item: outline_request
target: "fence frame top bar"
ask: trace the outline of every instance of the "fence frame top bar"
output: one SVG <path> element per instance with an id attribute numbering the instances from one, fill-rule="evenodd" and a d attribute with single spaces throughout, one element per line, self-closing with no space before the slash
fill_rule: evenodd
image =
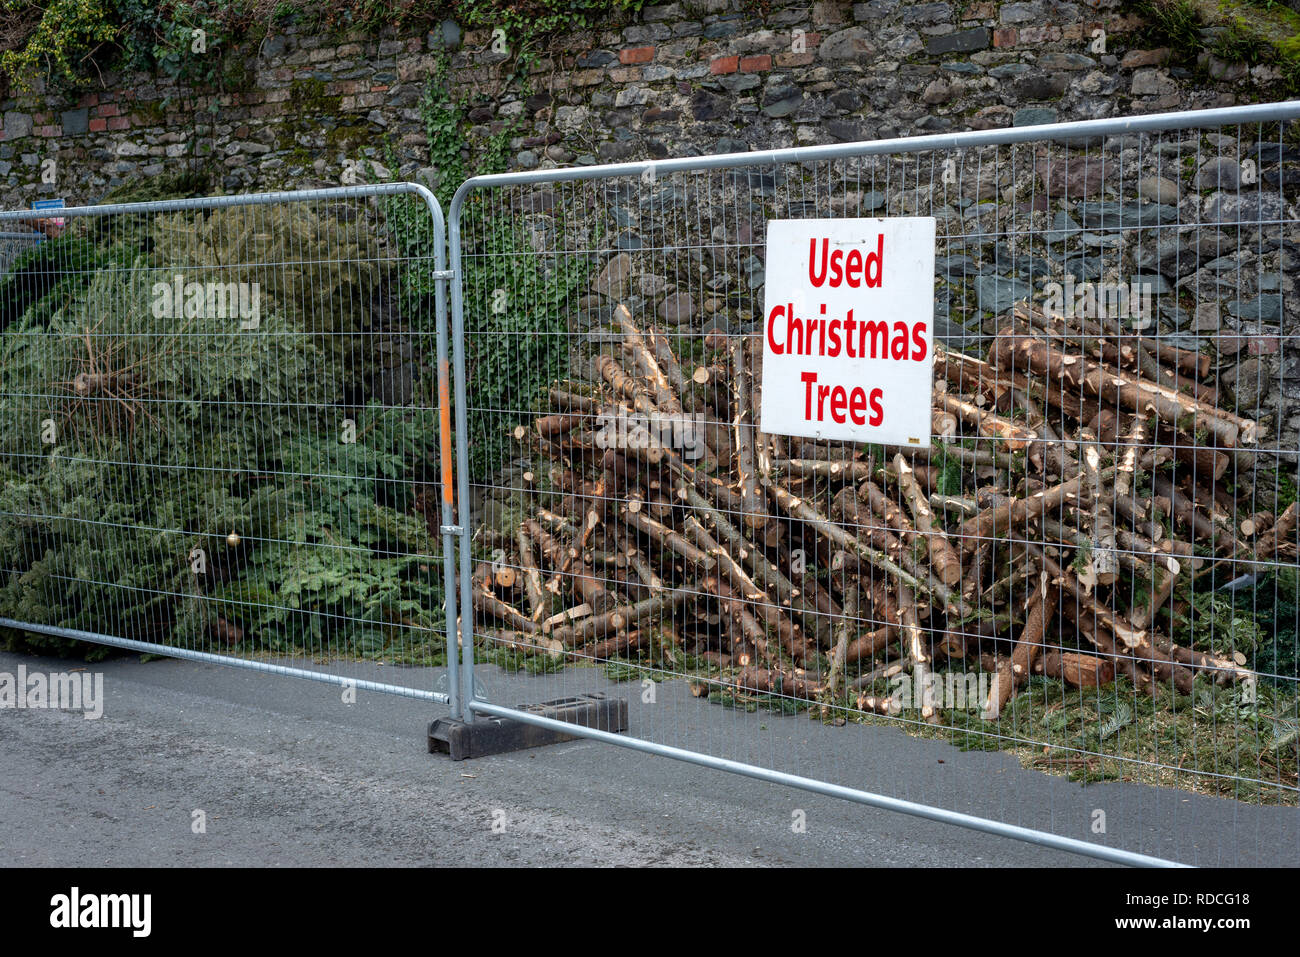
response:
<path id="1" fill-rule="evenodd" d="M 38 210 L 0 210 L 0 224 L 7 221 L 75 217 L 94 217 L 118 214 L 158 213 L 273 204 L 412 194 L 422 197 L 438 220 L 442 219 L 441 209 L 434 195 L 423 184 L 408 182 L 395 182 L 304 190 L 146 201 Z"/>
<path id="2" fill-rule="evenodd" d="M 753 152 L 736 153 L 475 176 L 465 181 L 456 191 L 447 213 L 454 231 L 463 197 L 476 188 L 639 175 L 650 168 L 660 173 L 791 163 L 800 163 L 883 154 L 893 154 L 1101 136 L 1300 119 L 1300 100 L 1271 103 L 1056 123 L 981 131 L 968 131 Z"/>

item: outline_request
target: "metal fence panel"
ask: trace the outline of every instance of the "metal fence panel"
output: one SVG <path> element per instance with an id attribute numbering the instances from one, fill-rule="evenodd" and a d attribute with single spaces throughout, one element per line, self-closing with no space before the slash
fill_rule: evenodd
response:
<path id="1" fill-rule="evenodd" d="M 29 229 L 13 229 L 0 231 L 0 277 L 7 273 L 16 259 L 23 253 L 29 250 L 43 239 L 43 234 Z"/>
<path id="2" fill-rule="evenodd" d="M 4 234 L 40 229 L 46 238 L 10 260 L 0 280 L 0 473 L 0 625 L 26 634 L 106 645 L 281 673 L 445 702 L 456 697 L 402 666 L 441 664 L 456 606 L 443 584 L 453 572 L 452 513 L 449 434 L 439 419 L 449 413 L 443 219 L 434 196 L 416 184 L 387 185 L 59 209 L 62 228 L 27 211 L 0 212 Z"/>
<path id="3" fill-rule="evenodd" d="M 536 701 L 599 689 L 629 695 L 632 735 L 576 732 L 642 750 L 1129 863 L 1289 861 L 1300 846 L 1298 788 L 1296 447 L 1300 226 L 1300 103 L 1290 103 L 814 148 L 479 177 L 460 188 L 450 210 L 460 492 L 473 507 L 460 552 L 465 684 L 488 663 L 535 673 Z M 768 222 L 773 219 L 933 216 L 937 220 L 932 448 L 921 451 L 765 435 L 759 409 Z M 466 692 L 469 711 L 546 724 L 537 715 Z M 933 740 L 989 753 L 986 760 L 945 763 Z M 1068 792 L 1019 767 L 1100 785 Z"/>

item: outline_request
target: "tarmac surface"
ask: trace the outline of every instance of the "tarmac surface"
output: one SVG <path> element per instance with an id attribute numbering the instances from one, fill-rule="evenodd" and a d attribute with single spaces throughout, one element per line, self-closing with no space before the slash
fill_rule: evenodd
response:
<path id="1" fill-rule="evenodd" d="M 584 740 L 462 762 L 426 753 L 427 724 L 447 708 L 408 698 L 360 691 L 349 705 L 336 686 L 215 665 L 128 656 L 94 664 L 0 653 L 0 672 L 90 670 L 104 674 L 105 713 L 95 721 L 71 711 L 0 708 L 0 862 L 21 866 L 570 866 L 935 866 L 1096 865 L 1088 858 Z M 570 669 L 562 676 L 529 677 L 481 667 L 491 700 L 506 703 L 542 701 L 581 689 L 628 697 L 632 734 L 882 793 L 1180 861 L 1206 865 L 1294 864 L 1300 857 L 1300 816 L 1295 809 L 1262 808 L 1129 783 L 1081 785 L 1027 769 L 998 752 L 963 752 L 943 741 L 921 740 L 890 727 L 827 727 L 806 717 L 732 711 L 693 697 L 681 681 L 656 685 L 654 703 L 645 703 L 638 683 L 615 684 L 593 669 Z M 354 666 L 357 676 L 432 688 L 440 671 L 375 666 Z M 1106 834 L 1092 833 L 1098 809 L 1105 812 Z"/>

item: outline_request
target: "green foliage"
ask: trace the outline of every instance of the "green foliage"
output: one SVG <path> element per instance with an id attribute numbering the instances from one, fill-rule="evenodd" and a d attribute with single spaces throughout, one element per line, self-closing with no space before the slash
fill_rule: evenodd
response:
<path id="1" fill-rule="evenodd" d="M 27 91 L 38 76 L 74 85 L 96 78 L 103 68 L 152 69 L 187 83 L 226 89 L 237 87 L 246 78 L 244 48 L 259 41 L 278 23 L 293 19 L 309 30 L 341 32 L 416 28 L 450 17 L 465 26 L 501 30 L 510 54 L 527 53 L 543 35 L 598 26 L 641 9 L 646 0 L 404 0 L 400 3 L 379 0 L 0 0 L 0 85 L 7 79 L 16 90 Z M 201 46 L 196 44 L 194 30 L 203 31 Z"/>
<path id="2" fill-rule="evenodd" d="M 1261 575 L 1253 586 L 1232 591 L 1221 590 L 1222 579 L 1205 578 L 1196 584 L 1198 589 L 1185 595 L 1191 605 L 1190 613 L 1177 615 L 1174 620 L 1173 639 L 1185 646 L 1227 654 L 1238 651 L 1246 657 L 1247 666 L 1261 674 L 1261 683 L 1274 684 L 1280 688 L 1293 686 L 1300 669 L 1300 574 L 1294 568 L 1284 567 Z"/>
<path id="3" fill-rule="evenodd" d="M 1254 65 L 1269 60 L 1272 52 L 1271 45 L 1262 37 L 1241 20 L 1233 19 L 1223 31 L 1215 38 L 1210 51 L 1216 56 L 1228 62 L 1236 62 Z"/>
<path id="4" fill-rule="evenodd" d="M 486 662 L 497 666 L 510 673 L 524 672 L 531 675 L 559 673 L 565 671 L 566 659 L 561 655 L 553 655 L 532 650 L 523 650 L 512 647 L 489 644 L 487 648 L 479 650 L 478 663 Z"/>
<path id="5" fill-rule="evenodd" d="M 1138 0 L 1132 6 L 1148 21 L 1142 38 L 1145 43 L 1168 46 L 1175 59 L 1184 60 L 1193 59 L 1201 47 L 1200 30 L 1203 24 L 1200 14 L 1192 0 Z"/>
<path id="6" fill-rule="evenodd" d="M 1293 784 L 1297 759 L 1296 699 L 1263 682 L 1251 693 L 1242 685 L 1222 687 L 1198 680 L 1194 696 L 1173 696 L 1167 686 L 1157 686 L 1154 695 L 1138 694 L 1128 678 L 1121 675 L 1104 688 L 1073 688 L 1056 679 L 1034 676 L 1008 701 L 995 725 L 984 721 L 977 712 L 945 711 L 946 729 L 904 724 L 912 734 L 944 738 L 964 750 L 1000 750 L 1014 752 L 1028 768 L 1062 773 L 1079 784 L 1107 780 L 1139 781 L 1261 803 L 1294 805 L 1298 799 Z M 1224 768 L 1263 769 L 1262 773 L 1233 778 Z M 859 719 L 871 723 L 886 720 L 871 716 Z"/>
<path id="7" fill-rule="evenodd" d="M 634 663 L 621 659 L 611 659 L 604 665 L 602 670 L 608 679 L 615 682 L 624 682 L 648 680 L 662 680 L 662 675 L 643 668 Z"/>
<path id="8" fill-rule="evenodd" d="M 470 465 L 473 476 L 486 477 L 512 455 L 508 431 L 517 421 L 517 412 L 530 406 L 567 368 L 568 311 L 588 279 L 591 264 L 574 256 L 537 256 L 518 221 L 508 213 L 489 212 L 471 200 L 463 211 L 463 296 L 466 332 Z M 514 124 L 507 124 L 474 153 L 478 162 L 470 168 L 466 148 L 468 100 L 455 94 L 446 80 L 446 59 L 438 58 L 420 106 L 428 134 L 430 162 L 440 175 L 435 193 L 444 209 L 449 209 L 453 192 L 466 177 L 503 171 Z M 390 227 L 400 253 L 411 260 L 405 290 L 427 303 L 435 290 L 425 274 L 433 260 L 434 238 L 422 201 L 398 196 L 384 206 Z M 558 211 L 550 226 L 562 231 L 562 212 Z"/>
<path id="9" fill-rule="evenodd" d="M 254 526 L 264 531 L 266 542 L 252 552 L 244 575 L 216 589 L 213 596 L 231 610 L 227 617 L 262 637 L 268 648 L 286 650 L 301 646 L 351 649 L 359 654 L 383 651 L 412 629 L 427 636 L 439 630 L 441 599 L 439 549 L 422 518 L 406 511 L 410 450 L 424 447 L 436 429 L 435 412 L 393 410 L 371 405 L 358 417 L 358 442 L 342 443 L 327 423 L 323 429 L 299 433 L 289 440 L 277 465 L 291 480 L 255 490 L 246 503 Z"/>
<path id="10" fill-rule="evenodd" d="M 420 101 L 419 110 L 425 126 L 429 147 L 429 162 L 439 175 L 438 188 L 434 191 L 444 209 L 449 207 L 452 193 L 467 176 L 464 129 L 466 124 L 464 100 L 456 98 L 447 79 L 448 64 L 445 55 L 439 55 Z"/>
<path id="11" fill-rule="evenodd" d="M 377 31 L 386 27 L 400 28 L 431 23 L 443 18 L 451 18 L 466 28 L 504 29 L 508 46 L 528 42 L 544 34 L 599 26 L 615 16 L 640 10 L 648 0 L 404 0 L 400 4 L 387 0 L 326 0 L 309 3 L 304 0 L 282 0 L 272 7 L 273 18 L 292 18 L 303 24 L 333 31 L 352 30 Z"/>
<path id="12" fill-rule="evenodd" d="M 514 38 L 527 40 L 550 33 L 595 27 L 607 23 L 612 15 L 639 11 L 648 0 L 461 0 L 451 5 L 468 26 L 477 27 L 499 28 L 505 31 L 507 42 Z"/>
<path id="13" fill-rule="evenodd" d="M 423 199 L 409 195 L 397 195 L 380 199 L 388 231 L 404 264 L 401 288 L 403 295 L 403 309 L 409 313 L 425 315 L 431 327 L 432 321 L 432 300 L 437 282 L 430 277 L 437 263 L 435 252 L 437 243 L 432 218 Z"/>
<path id="14" fill-rule="evenodd" d="M 40 306 L 45 316 L 58 304 L 64 302 L 78 289 L 84 286 L 90 271 L 106 263 L 107 259 L 93 243 L 72 230 L 57 239 L 41 241 L 15 258 L 9 270 L 0 280 L 0 330 L 5 329 L 20 318 L 30 307 Z"/>
<path id="15" fill-rule="evenodd" d="M 130 180 L 108 192 L 102 200 L 106 203 L 124 203 L 200 197 L 211 195 L 213 175 L 210 167 L 198 166 L 193 168 L 179 170 L 145 178 Z"/>
<path id="16" fill-rule="evenodd" d="M 1075 550 L 1075 555 L 1073 560 L 1070 565 L 1076 573 L 1081 575 L 1087 572 L 1091 563 L 1092 544 L 1090 540 L 1086 545 L 1082 545 Z"/>
<path id="17" fill-rule="evenodd" d="M 935 443 L 933 448 L 937 455 L 937 460 L 939 464 L 939 473 L 935 490 L 938 495 L 960 495 L 962 491 L 962 470 L 960 462 L 945 452 L 941 443 Z"/>
<path id="18" fill-rule="evenodd" d="M 444 213 L 449 210 L 455 190 L 468 176 L 501 172 L 506 168 L 510 138 L 514 135 L 520 122 L 517 118 L 489 137 L 486 143 L 476 143 L 472 153 L 477 159 L 475 166 L 470 168 L 467 136 L 468 97 L 456 95 L 448 77 L 449 64 L 445 54 L 438 54 L 435 59 L 419 105 L 429 144 L 429 164 L 436 170 L 437 182 L 433 191 Z M 428 300 L 434 293 L 434 282 L 427 277 L 435 261 L 436 240 L 431 219 L 422 200 L 408 196 L 385 198 L 383 207 L 388 226 L 402 257 L 410 262 L 403 288 L 411 295 Z M 395 167 L 400 163 L 390 143 L 386 145 L 387 159 Z"/>
<path id="19" fill-rule="evenodd" d="M 283 399 L 307 373 L 309 354 L 288 347 L 279 318 L 268 317 L 260 329 L 242 337 L 237 323 L 197 319 L 167 330 L 150 310 L 150 270 L 132 269 L 93 272 L 84 293 L 53 313 L 43 325 L 32 312 L 5 334 L 1 362 L 6 383 L 22 383 L 34 398 L 23 400 L 11 392 L 0 407 L 0 451 L 14 474 L 5 477 L 3 514 L 31 517 L 4 524 L 5 567 L 28 570 L 7 580 L 2 600 L 8 616 L 94 631 L 164 638 L 173 623 L 171 605 L 194 587 L 186 580 L 188 536 L 234 524 L 242 517 L 227 488 L 213 487 L 200 465 L 257 462 L 265 438 L 252 419 L 230 402 L 256 388 L 265 399 Z M 77 373 L 113 369 L 116 400 L 105 393 L 80 397 L 73 385 Z M 163 393 L 187 397 L 185 402 L 154 404 Z M 55 429 L 52 449 L 45 442 L 50 423 Z M 193 361 L 199 346 L 212 361 Z"/>
<path id="20" fill-rule="evenodd" d="M 519 114 L 482 140 L 471 145 L 468 140 L 470 99 L 463 93 L 459 92 L 449 76 L 449 63 L 445 54 L 437 54 L 419 105 L 429 144 L 429 163 L 437 172 L 438 181 L 434 192 L 444 210 L 448 210 L 455 191 L 464 180 L 474 175 L 487 175 L 502 172 L 507 168 L 511 139 L 516 135 L 522 121 Z M 522 70 L 509 79 L 526 95 L 528 91 Z"/>
<path id="21" fill-rule="evenodd" d="M 486 219 L 475 214 L 476 227 L 465 231 L 475 246 L 464 251 L 464 299 L 467 352 L 467 384 L 471 474 L 478 480 L 492 474 L 513 456 L 509 431 L 520 419 L 520 413 L 533 409 L 547 387 L 566 372 L 568 363 L 568 310 L 588 281 L 591 264 L 576 256 L 540 256 L 532 249 L 517 223 L 503 214 Z"/>
<path id="22" fill-rule="evenodd" d="M 357 363 L 375 351 L 364 298 L 382 284 L 368 239 L 306 211 L 235 210 L 137 218 L 135 229 L 65 237 L 29 254 L 52 274 L 0 336 L 0 564 L 11 571 L 0 584 L 0 615 L 44 624 L 205 648 L 214 636 L 242 630 L 245 654 L 255 649 L 394 657 L 440 646 L 441 564 L 426 512 L 437 459 L 437 424 L 431 384 L 417 377 L 410 407 L 379 405 Z M 187 278 L 258 282 L 262 291 L 257 323 L 203 309 L 176 317 L 158 308 L 159 292 L 183 263 Z M 32 637 L 25 643 L 42 650 L 68 651 L 64 642 Z M 335 246 L 320 246 L 333 225 Z"/>
<path id="23" fill-rule="evenodd" d="M 1111 715 L 1103 724 L 1098 733 L 1099 740 L 1104 740 L 1116 734 L 1125 727 L 1133 723 L 1134 715 L 1132 708 L 1126 702 L 1118 702 Z"/>
<path id="24" fill-rule="evenodd" d="M 1277 684 L 1279 688 L 1293 686 L 1295 678 L 1300 674 L 1300 575 L 1295 568 L 1286 567 L 1262 577 L 1254 588 L 1235 593 L 1232 600 L 1235 615 L 1246 618 L 1254 627 L 1257 635 L 1250 664 L 1263 675 L 1262 683 Z M 1281 676 L 1272 679 L 1269 675 Z"/>
<path id="25" fill-rule="evenodd" d="M 335 388 L 352 393 L 364 387 L 372 376 L 374 358 L 366 332 L 372 332 L 371 307 L 382 277 L 375 238 L 366 228 L 346 228 L 336 220 L 316 214 L 307 204 L 278 204 L 262 207 L 255 217 L 212 215 L 198 219 L 185 212 L 159 216 L 152 229 L 160 281 L 170 281 L 175 268 L 201 268 L 220 274 L 221 281 L 257 283 L 263 296 L 281 304 L 323 344 Z"/>
<path id="26" fill-rule="evenodd" d="M 1279 469 L 1276 473 L 1276 507 L 1279 514 L 1296 501 L 1299 494 L 1295 478 L 1291 475 Z"/>
<path id="27" fill-rule="evenodd" d="M 226 89 L 240 86 L 242 61 L 237 57 L 226 57 L 227 52 L 235 52 L 241 42 L 259 39 L 262 31 L 252 29 L 259 4 L 254 0 L 223 0 L 219 3 L 200 0 L 173 0 L 156 12 L 132 0 L 133 17 L 128 22 L 129 35 L 140 48 L 147 46 L 147 57 L 143 49 L 133 51 L 134 58 L 152 66 L 159 72 L 174 79 L 197 86 L 212 86 Z"/>
<path id="28" fill-rule="evenodd" d="M 34 79 L 40 76 L 74 83 L 81 75 L 81 61 L 101 46 L 116 39 L 122 28 L 114 13 L 111 0 L 0 0 L 0 14 L 6 22 L 6 32 L 13 31 L 24 37 L 21 45 L 0 51 L 0 70 L 10 86 L 19 91 L 30 90 Z"/>
<path id="29" fill-rule="evenodd" d="M 1295 36 L 1278 44 L 1278 49 L 1280 56 L 1276 65 L 1282 75 L 1282 89 L 1294 96 L 1300 89 L 1300 33 Z"/>
<path id="30" fill-rule="evenodd" d="M 1138 40 L 1146 46 L 1169 46 L 1174 61 L 1188 65 L 1197 63 L 1203 52 L 1230 63 L 1267 64 L 1276 68 L 1282 76 L 1274 95 L 1288 96 L 1300 91 L 1300 14 L 1273 0 L 1220 1 L 1216 6 L 1199 0 L 1128 0 L 1126 6 L 1146 19 L 1146 26 L 1139 31 Z"/>

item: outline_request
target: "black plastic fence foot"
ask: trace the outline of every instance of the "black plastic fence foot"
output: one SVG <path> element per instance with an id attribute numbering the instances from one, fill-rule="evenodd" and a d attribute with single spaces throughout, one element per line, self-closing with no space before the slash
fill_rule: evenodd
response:
<path id="1" fill-rule="evenodd" d="M 576 736 L 511 719 L 492 716 L 469 721 L 440 718 L 430 724 L 428 735 L 428 753 L 447 753 L 453 761 L 515 751 L 573 740 Z M 628 724 L 628 707 L 626 699 L 610 699 L 599 693 L 578 695 L 534 705 L 519 706 L 518 710 L 584 727 L 616 733 L 626 731 Z"/>

